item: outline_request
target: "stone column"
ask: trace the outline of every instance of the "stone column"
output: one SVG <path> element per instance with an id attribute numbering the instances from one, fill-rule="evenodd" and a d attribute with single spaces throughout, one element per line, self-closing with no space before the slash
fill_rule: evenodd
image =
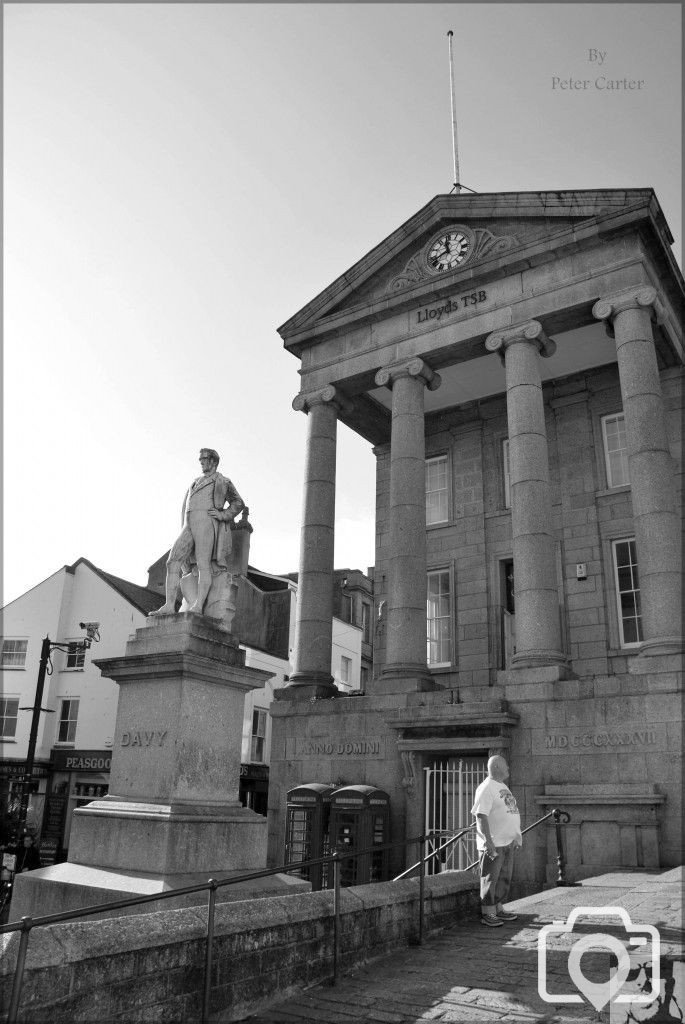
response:
<path id="1" fill-rule="evenodd" d="M 505 362 L 512 512 L 512 527 L 516 604 L 516 652 L 511 663 L 516 667 L 558 666 L 567 660 L 562 650 L 555 544 L 552 528 L 548 452 L 539 358 L 552 356 L 556 347 L 535 320 L 491 334 L 484 344 L 489 352 L 501 352 Z"/>
<path id="2" fill-rule="evenodd" d="M 331 673 L 335 510 L 336 443 L 338 412 L 349 405 L 349 401 L 330 385 L 318 391 L 298 395 L 293 402 L 294 409 L 308 413 L 308 424 L 295 635 L 294 670 L 288 687 L 278 693 L 280 699 L 306 699 L 331 696 L 337 692 Z"/>
<path id="3" fill-rule="evenodd" d="M 375 381 L 378 386 L 389 386 L 392 390 L 392 408 L 389 511 L 390 553 L 388 565 L 388 586 L 386 663 L 375 687 L 383 693 L 433 689 L 434 685 L 427 667 L 426 648 L 427 615 L 426 610 L 426 530 L 424 389 L 436 390 L 441 379 L 418 357 L 405 363 L 384 368 L 377 373 Z"/>
<path id="4" fill-rule="evenodd" d="M 675 508 L 674 467 L 667 436 L 664 407 L 651 324 L 657 302 L 657 293 L 653 287 L 637 285 L 600 299 L 593 308 L 594 317 L 606 322 L 608 332 L 615 337 L 621 391 L 626 428 L 635 536 L 636 541 L 644 636 L 641 654 L 650 655 L 679 653 L 682 649 L 681 556 L 679 518 Z"/>

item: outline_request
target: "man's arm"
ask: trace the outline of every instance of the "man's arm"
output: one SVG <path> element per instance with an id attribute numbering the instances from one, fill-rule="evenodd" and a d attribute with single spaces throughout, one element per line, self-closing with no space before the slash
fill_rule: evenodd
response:
<path id="1" fill-rule="evenodd" d="M 223 522 L 232 522 L 244 507 L 244 502 L 230 480 L 224 478 L 227 486 L 224 501 L 229 503 L 227 508 L 217 509 L 210 509 L 208 513 L 210 517 Z"/>
<path id="2" fill-rule="evenodd" d="M 496 847 L 491 836 L 489 825 L 488 815 L 479 813 L 476 814 L 477 826 L 477 830 L 485 841 L 485 851 L 489 857 L 494 858 L 496 855 Z"/>

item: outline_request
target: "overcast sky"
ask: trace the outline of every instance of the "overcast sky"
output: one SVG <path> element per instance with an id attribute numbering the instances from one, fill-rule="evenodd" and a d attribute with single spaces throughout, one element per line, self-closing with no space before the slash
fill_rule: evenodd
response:
<path id="1" fill-rule="evenodd" d="M 452 161 L 447 30 L 453 29 L 462 182 L 478 192 L 586 188 L 654 187 L 679 247 L 681 230 L 680 8 L 678 4 L 98 4 L 4 4 L 5 288 L 5 603 L 81 555 L 108 571 L 139 583 L 178 533 L 182 493 L 199 471 L 198 449 L 210 445 L 252 510 L 252 564 L 277 574 L 297 569 L 306 417 L 290 408 L 299 387 L 298 360 L 284 351 L 275 329 L 436 195 L 451 191 Z M 336 565 L 364 569 L 373 563 L 374 459 L 368 443 L 339 428 Z M 643 82 L 632 90 L 602 88 L 600 78 Z M 589 82 L 588 88 L 564 89 L 553 78 Z"/>

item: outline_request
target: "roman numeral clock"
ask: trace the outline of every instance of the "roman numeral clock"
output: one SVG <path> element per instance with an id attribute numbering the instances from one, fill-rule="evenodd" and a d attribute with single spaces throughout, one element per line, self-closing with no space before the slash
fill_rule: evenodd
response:
<path id="1" fill-rule="evenodd" d="M 472 254 L 473 246 L 473 239 L 470 232 L 458 227 L 453 227 L 442 231 L 430 241 L 426 250 L 426 264 L 429 271 L 433 273 L 442 273 L 454 270 L 463 264 Z"/>

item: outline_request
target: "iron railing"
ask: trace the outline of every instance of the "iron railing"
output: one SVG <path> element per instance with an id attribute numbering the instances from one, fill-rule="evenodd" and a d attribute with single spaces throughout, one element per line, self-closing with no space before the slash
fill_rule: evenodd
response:
<path id="1" fill-rule="evenodd" d="M 424 892 L 425 866 L 444 848 L 458 841 L 462 835 L 472 829 L 475 825 L 456 834 L 433 832 L 399 842 L 375 845 L 366 849 L 349 852 L 338 850 L 324 857 L 288 863 L 279 866 L 221 880 L 211 878 L 206 882 L 153 894 L 137 896 L 35 918 L 29 915 L 22 917 L 21 922 L 10 922 L 0 926 L 0 934 L 20 931 L 20 937 L 6 1024 L 16 1024 L 22 990 L 27 952 L 32 929 L 165 900 L 207 891 L 207 925 L 201 1023 L 208 1024 L 211 986 L 216 898 L 217 891 L 221 888 L 282 873 L 298 872 L 307 867 L 332 864 L 334 880 L 333 921 L 333 968 L 331 982 L 334 986 L 338 981 L 341 938 L 340 916 L 341 912 L 341 865 L 343 861 L 377 852 L 402 849 L 417 843 L 421 853 L 420 859 L 392 881 L 397 881 L 419 868 L 419 887 L 417 944 L 422 944 L 424 928 Z M 571 817 L 565 812 L 554 809 L 523 830 L 524 834 L 551 818 L 555 818 L 557 850 L 558 876 L 557 885 L 564 885 L 564 860 L 561 842 L 561 824 L 567 824 Z M 446 835 L 450 836 L 440 848 L 427 850 L 427 844 Z M 466 870 L 474 869 L 479 861 L 474 861 Z"/>

